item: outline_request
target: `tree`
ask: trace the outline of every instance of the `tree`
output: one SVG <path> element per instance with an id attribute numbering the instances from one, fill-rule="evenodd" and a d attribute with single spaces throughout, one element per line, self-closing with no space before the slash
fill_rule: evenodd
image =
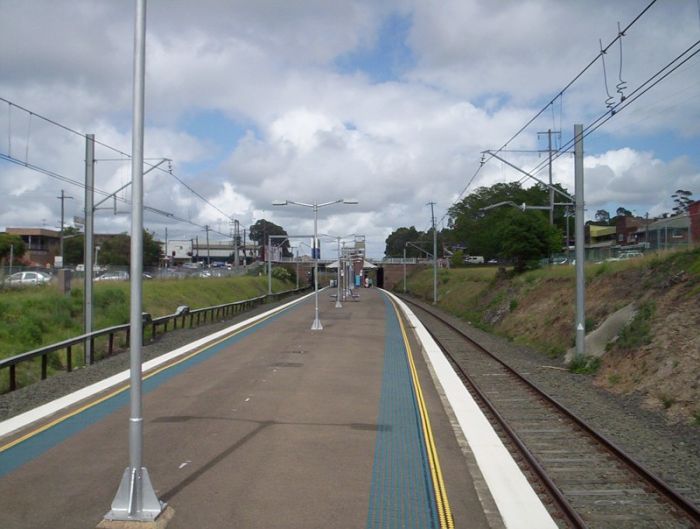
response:
<path id="1" fill-rule="evenodd" d="M 64 229 L 64 244 L 63 248 L 64 260 L 64 265 L 75 265 L 84 263 L 84 236 L 76 227 L 68 227 Z"/>
<path id="2" fill-rule="evenodd" d="M 99 260 L 99 264 L 106 264 L 120 266 L 128 266 L 130 262 L 131 243 L 129 234 L 123 233 L 111 236 L 103 241 L 100 245 Z M 162 249 L 160 245 L 154 238 L 151 232 L 144 230 L 143 237 L 143 262 L 144 266 L 158 266 L 161 257 Z"/>
<path id="3" fill-rule="evenodd" d="M 387 237 L 385 241 L 385 256 L 390 257 L 403 257 L 403 252 L 405 247 L 407 257 L 418 257 L 422 255 L 421 251 L 413 246 L 406 246 L 407 242 L 417 243 L 426 238 L 425 232 L 418 232 L 413 225 L 409 228 L 403 227 L 398 228 Z"/>
<path id="4" fill-rule="evenodd" d="M 487 210 L 483 208 L 502 202 L 512 202 L 518 205 L 525 203 L 530 206 L 549 205 L 549 189 L 545 186 L 539 184 L 526 189 L 522 188 L 518 182 L 514 183 L 500 183 L 490 187 L 481 187 L 458 203 L 449 209 L 450 225 L 453 232 L 451 237 L 454 242 L 458 242 L 466 248 L 465 253 L 471 255 L 481 255 L 489 258 L 501 255 L 502 249 L 498 233 L 499 227 L 511 218 L 510 213 L 517 211 L 510 206 L 505 206 Z M 563 208 L 555 208 L 554 222 L 557 228 L 564 230 L 566 221 Z M 538 213 L 543 219 L 549 216 L 541 211 Z M 555 185 L 561 192 L 567 192 L 562 186 Z"/>
<path id="5" fill-rule="evenodd" d="M 606 225 L 610 223 L 610 215 L 608 211 L 600 209 L 596 211 L 595 216 L 595 221 L 598 223 Z"/>
<path id="6" fill-rule="evenodd" d="M 618 217 L 622 217 L 624 216 L 629 217 L 633 216 L 632 211 L 628 210 L 622 206 L 619 206 L 616 211 L 616 216 Z"/>
<path id="7" fill-rule="evenodd" d="M 562 236 L 560 230 L 549 224 L 548 220 L 540 212 L 519 212 L 513 209 L 506 210 L 504 221 L 496 228 L 501 247 L 500 255 L 513 261 L 515 272 L 521 272 L 534 265 L 540 258 L 545 257 L 560 249 L 562 244 Z"/>
<path id="8" fill-rule="evenodd" d="M 249 229 L 249 236 L 250 240 L 254 241 L 259 245 L 264 246 L 268 244 L 268 236 L 274 235 L 277 236 L 286 236 L 288 234 L 284 228 L 264 219 L 260 219 L 253 225 Z M 278 239 L 272 239 L 272 246 L 282 246 L 283 257 L 291 257 L 290 244 L 288 239 L 286 239 L 282 242 Z"/>
<path id="9" fill-rule="evenodd" d="M 19 235 L 5 233 L 0 233 L 0 261 L 9 258 L 11 251 L 14 259 L 22 257 L 26 250 L 26 245 Z"/>
<path id="10" fill-rule="evenodd" d="M 693 201 L 690 197 L 692 196 L 692 192 L 686 190 L 678 189 L 672 196 L 676 205 L 673 208 L 674 215 L 678 215 L 684 213 L 688 211 L 690 205 Z"/>
<path id="11" fill-rule="evenodd" d="M 464 254 L 462 250 L 456 250 L 452 255 L 450 258 L 450 262 L 451 266 L 457 268 L 455 267 L 463 266 L 464 264 Z"/>

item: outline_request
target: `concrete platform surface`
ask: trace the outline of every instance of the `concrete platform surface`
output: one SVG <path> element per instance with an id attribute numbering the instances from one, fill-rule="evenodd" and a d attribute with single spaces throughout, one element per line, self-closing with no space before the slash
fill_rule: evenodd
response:
<path id="1" fill-rule="evenodd" d="M 314 307 L 311 298 L 225 340 L 152 377 L 144 383 L 144 460 L 159 498 L 175 508 L 168 529 L 225 528 L 266 529 L 448 527 L 433 510 L 441 492 L 430 488 L 432 465 L 408 455 L 411 450 L 427 450 L 419 413 L 410 408 L 417 381 L 429 421 L 454 527 L 488 528 L 463 454 L 415 340 L 409 335 L 416 380 L 402 367 L 400 356 L 406 354 L 404 339 L 390 301 L 376 289 L 362 289 L 360 302 L 344 303 L 340 309 L 325 296 L 320 298 L 323 331 L 310 331 Z M 38 528 L 95 528 L 109 509 L 128 458 L 128 392 L 120 393 L 80 412 L 10 448 L 1 449 L 27 429 L 0 440 L 0 523 L 1 529 Z M 429 501 L 425 522 L 419 516 L 422 481 Z M 409 477 L 411 464 L 422 478 Z"/>

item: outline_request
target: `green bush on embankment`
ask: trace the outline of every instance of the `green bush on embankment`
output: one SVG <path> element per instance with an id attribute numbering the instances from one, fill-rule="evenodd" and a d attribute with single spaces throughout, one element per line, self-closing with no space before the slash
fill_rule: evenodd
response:
<path id="1" fill-rule="evenodd" d="M 53 285 L 0 290 L 0 358 L 6 358 L 79 335 L 83 333 L 83 289 L 74 287 L 69 295 L 61 295 Z M 252 298 L 268 293 L 267 277 L 259 276 L 240 276 L 219 278 L 143 281 L 143 310 L 156 317 L 174 313 L 178 305 L 187 305 L 194 309 Z M 112 326 L 127 323 L 129 318 L 130 286 L 128 282 L 96 283 L 94 287 L 94 330 Z M 21 386 L 39 377 L 38 359 L 36 365 L 18 368 L 18 381 Z M 65 363 L 65 352 L 52 354 L 49 369 L 60 369 Z M 294 289 L 294 284 L 273 278 L 272 287 L 274 292 Z M 7 387 L 7 373 L 0 373 L 0 392 Z M 74 358 L 82 359 L 82 349 L 74 348 Z M 97 343 L 96 350 L 105 345 Z M 117 339 L 123 344 L 123 335 Z"/>

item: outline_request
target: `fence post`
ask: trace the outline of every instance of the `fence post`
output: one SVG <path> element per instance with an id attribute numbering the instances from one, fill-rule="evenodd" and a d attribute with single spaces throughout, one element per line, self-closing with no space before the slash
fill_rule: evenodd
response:
<path id="1" fill-rule="evenodd" d="M 72 347 L 68 345 L 66 352 L 67 372 L 71 372 L 72 370 Z"/>
<path id="2" fill-rule="evenodd" d="M 13 364 L 9 366 L 10 390 L 11 391 L 17 390 L 16 389 L 16 366 L 17 365 Z"/>
<path id="3" fill-rule="evenodd" d="M 47 360 L 48 353 L 46 353 L 41 356 L 41 380 L 45 380 L 47 377 L 47 368 L 48 358 Z"/>

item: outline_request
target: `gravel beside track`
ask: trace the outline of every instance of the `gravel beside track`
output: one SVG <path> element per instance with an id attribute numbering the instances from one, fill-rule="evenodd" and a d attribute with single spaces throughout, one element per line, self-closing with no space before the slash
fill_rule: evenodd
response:
<path id="1" fill-rule="evenodd" d="M 57 373 L 47 379 L 5 394 L 0 395 L 0 421 L 7 419 L 102 380 L 129 368 L 129 351 L 126 349 L 114 355 L 86 367 L 75 367 L 72 372 Z M 217 331 L 291 301 L 294 297 L 288 297 L 281 301 L 264 304 L 231 318 L 210 324 L 206 324 L 190 329 L 189 328 L 172 330 L 160 335 L 152 342 L 147 341 L 142 348 L 144 362 L 171 351 Z"/>
<path id="2" fill-rule="evenodd" d="M 697 506 L 700 505 L 700 428 L 692 425 L 670 423 L 662 414 L 642 409 L 639 396 L 616 395 L 593 385 L 591 376 L 574 374 L 562 369 L 558 361 L 530 348 L 514 344 L 503 338 L 480 330 L 457 318 L 431 306 L 430 310 L 437 310 L 442 316 L 485 348 L 491 351 L 563 405 L 569 408 L 593 428 L 608 438 L 625 452 L 663 480 Z"/>

